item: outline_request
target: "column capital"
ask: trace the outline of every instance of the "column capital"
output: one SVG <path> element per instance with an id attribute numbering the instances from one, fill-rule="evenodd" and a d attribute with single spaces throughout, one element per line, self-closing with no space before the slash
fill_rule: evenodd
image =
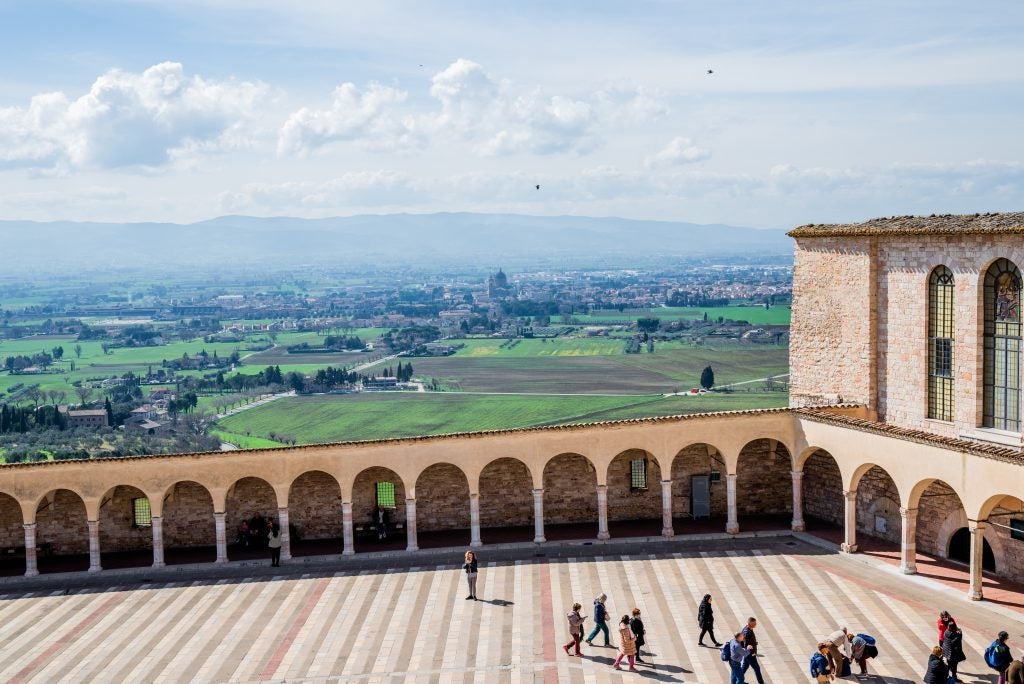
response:
<path id="1" fill-rule="evenodd" d="M 843 492 L 844 498 L 848 501 L 855 501 L 857 497 L 857 490 L 851 490 Z"/>
<path id="2" fill-rule="evenodd" d="M 969 530 L 973 533 L 977 531 L 983 531 L 987 529 L 988 525 L 987 521 L 968 520 L 968 526 Z"/>
<path id="3" fill-rule="evenodd" d="M 791 470 L 791 476 L 796 479 L 802 478 L 803 474 L 803 470 Z"/>
<path id="4" fill-rule="evenodd" d="M 914 508 L 900 507 L 899 511 L 902 518 L 906 518 L 910 516 L 916 515 L 918 513 L 918 509 Z"/>

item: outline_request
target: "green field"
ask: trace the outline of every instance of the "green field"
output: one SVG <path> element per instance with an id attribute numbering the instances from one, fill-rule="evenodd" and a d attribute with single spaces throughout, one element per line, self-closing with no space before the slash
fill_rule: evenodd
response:
<path id="1" fill-rule="evenodd" d="M 703 319 L 705 312 L 711 321 L 716 321 L 718 317 L 735 320 L 744 320 L 755 325 L 790 325 L 791 307 L 779 305 L 766 309 L 762 306 L 735 306 L 694 308 L 688 307 L 667 307 L 652 309 L 627 309 L 621 312 L 614 310 L 600 310 L 587 314 L 574 316 L 573 319 L 581 324 L 599 325 L 614 322 L 634 321 L 642 317 L 655 317 L 663 320 L 686 319 Z"/>
<path id="2" fill-rule="evenodd" d="M 512 340 L 517 343 L 511 346 L 508 340 L 500 339 L 476 339 L 454 340 L 453 343 L 464 343 L 466 347 L 457 351 L 453 358 L 527 358 L 556 356 L 577 357 L 622 354 L 625 342 L 604 338 L 562 338 L 548 339 L 530 339 Z"/>
<path id="3" fill-rule="evenodd" d="M 475 395 L 452 393 L 367 393 L 356 395 L 326 395 L 281 399 L 220 420 L 217 428 L 240 437 L 269 439 L 269 433 L 290 435 L 302 443 L 316 443 L 402 437 L 583 422 L 589 422 L 686 413 L 785 406 L 788 400 L 785 393 L 737 393 L 725 395 L 711 394 L 693 397 L 635 396 L 631 397 L 574 396 Z"/>

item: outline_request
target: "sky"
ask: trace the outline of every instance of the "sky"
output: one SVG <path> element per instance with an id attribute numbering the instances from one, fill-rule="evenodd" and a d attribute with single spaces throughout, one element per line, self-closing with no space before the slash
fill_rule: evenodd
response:
<path id="1" fill-rule="evenodd" d="M 0 2 L 0 219 L 191 222 L 225 214 L 316 217 L 370 213 L 460 211 L 625 217 L 780 228 L 893 215 L 1023 210 L 1024 195 L 1024 3 L 991 1 L 695 2 L 681 0 L 465 2 L 372 2 L 235 0 Z"/>

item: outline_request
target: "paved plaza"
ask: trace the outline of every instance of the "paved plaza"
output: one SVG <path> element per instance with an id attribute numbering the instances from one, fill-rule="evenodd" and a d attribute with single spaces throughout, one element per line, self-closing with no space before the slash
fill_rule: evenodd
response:
<path id="1" fill-rule="evenodd" d="M 1016 655 L 1023 644 L 1024 623 L 987 605 L 968 602 L 962 594 L 784 537 L 720 541 L 547 547 L 541 557 L 532 549 L 482 549 L 479 602 L 467 601 L 459 557 L 408 556 L 302 567 L 298 563 L 275 570 L 235 568 L 218 577 L 171 582 L 167 572 L 144 584 L 138 575 L 95 577 L 61 589 L 53 577 L 29 592 L 8 586 L 0 600 L 0 681 L 207 682 L 550 682 L 728 682 L 717 649 L 697 647 L 696 606 L 705 592 L 715 596 L 716 636 L 722 640 L 749 615 L 757 616 L 762 667 L 769 682 L 808 682 L 807 663 L 817 639 L 841 624 L 878 636 L 881 656 L 869 665 L 875 675 L 859 681 L 909 684 L 921 681 L 939 609 L 949 609 L 964 629 L 968 659 L 960 669 L 965 682 L 995 682 L 994 674 L 983 665 L 982 651 L 999 629 L 1009 630 Z M 583 659 L 566 657 L 560 646 L 567 638 L 564 615 L 576 599 L 590 616 L 593 595 L 606 591 L 611 614 L 616 617 L 637 606 L 643 613 L 652 655 L 638 674 L 611 670 L 614 648 L 585 647 Z"/>

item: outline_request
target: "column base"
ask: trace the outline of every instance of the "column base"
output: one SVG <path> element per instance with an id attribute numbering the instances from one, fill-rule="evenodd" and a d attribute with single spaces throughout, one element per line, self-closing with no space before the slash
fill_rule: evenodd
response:
<path id="1" fill-rule="evenodd" d="M 917 574 L 917 570 L 915 565 L 902 565 L 901 563 L 900 570 L 902 574 L 910 575 Z"/>
<path id="2" fill-rule="evenodd" d="M 102 567 L 100 566 L 90 566 L 87 571 L 87 572 L 92 573 L 96 573 L 102 571 Z"/>
<path id="3" fill-rule="evenodd" d="M 856 544 L 848 544 L 844 542 L 840 546 L 840 550 L 845 553 L 851 554 L 856 553 L 858 548 Z"/>
<path id="4" fill-rule="evenodd" d="M 418 546 L 414 545 L 408 545 L 406 549 L 407 552 L 415 552 L 419 550 Z"/>
<path id="5" fill-rule="evenodd" d="M 470 545 L 470 548 L 479 548 L 483 546 L 483 545 L 482 541 L 471 541 Z"/>
<path id="6" fill-rule="evenodd" d="M 606 540 L 610 539 L 610 534 L 607 532 L 599 532 L 597 536 L 598 541 L 599 540 Z"/>
<path id="7" fill-rule="evenodd" d="M 214 561 L 215 564 L 226 564 L 229 562 L 227 558 L 219 558 Z"/>
<path id="8" fill-rule="evenodd" d="M 151 566 L 153 568 L 162 568 L 166 567 L 166 563 L 162 561 L 158 561 L 160 562 L 153 562 Z"/>
<path id="9" fill-rule="evenodd" d="M 355 555 L 355 553 L 354 549 L 345 549 L 341 552 L 343 556 L 350 556 Z"/>
<path id="10" fill-rule="evenodd" d="M 983 592 L 969 592 L 968 595 L 969 600 L 974 601 L 980 601 L 984 600 Z"/>
<path id="11" fill-rule="evenodd" d="M 803 520 L 798 521 L 793 521 L 791 525 L 791 530 L 795 532 L 806 532 L 806 526 Z"/>
<path id="12" fill-rule="evenodd" d="M 282 559 L 280 560 L 292 560 L 292 558 L 291 554 L 286 554 L 282 553 L 280 558 Z"/>
<path id="13" fill-rule="evenodd" d="M 670 527 L 666 527 L 662 529 L 661 534 L 664 537 L 669 538 L 674 537 L 674 528 Z"/>
<path id="14" fill-rule="evenodd" d="M 536 536 L 533 541 L 535 544 L 539 544 L 546 543 L 546 538 L 543 536 Z"/>
<path id="15" fill-rule="evenodd" d="M 24 577 L 35 577 L 39 575 L 40 574 L 38 570 L 26 570 L 25 574 L 24 572 Z"/>
<path id="16" fill-rule="evenodd" d="M 738 523 L 727 523 L 726 528 L 726 532 L 729 534 L 735 534 L 739 533 L 740 529 Z"/>

